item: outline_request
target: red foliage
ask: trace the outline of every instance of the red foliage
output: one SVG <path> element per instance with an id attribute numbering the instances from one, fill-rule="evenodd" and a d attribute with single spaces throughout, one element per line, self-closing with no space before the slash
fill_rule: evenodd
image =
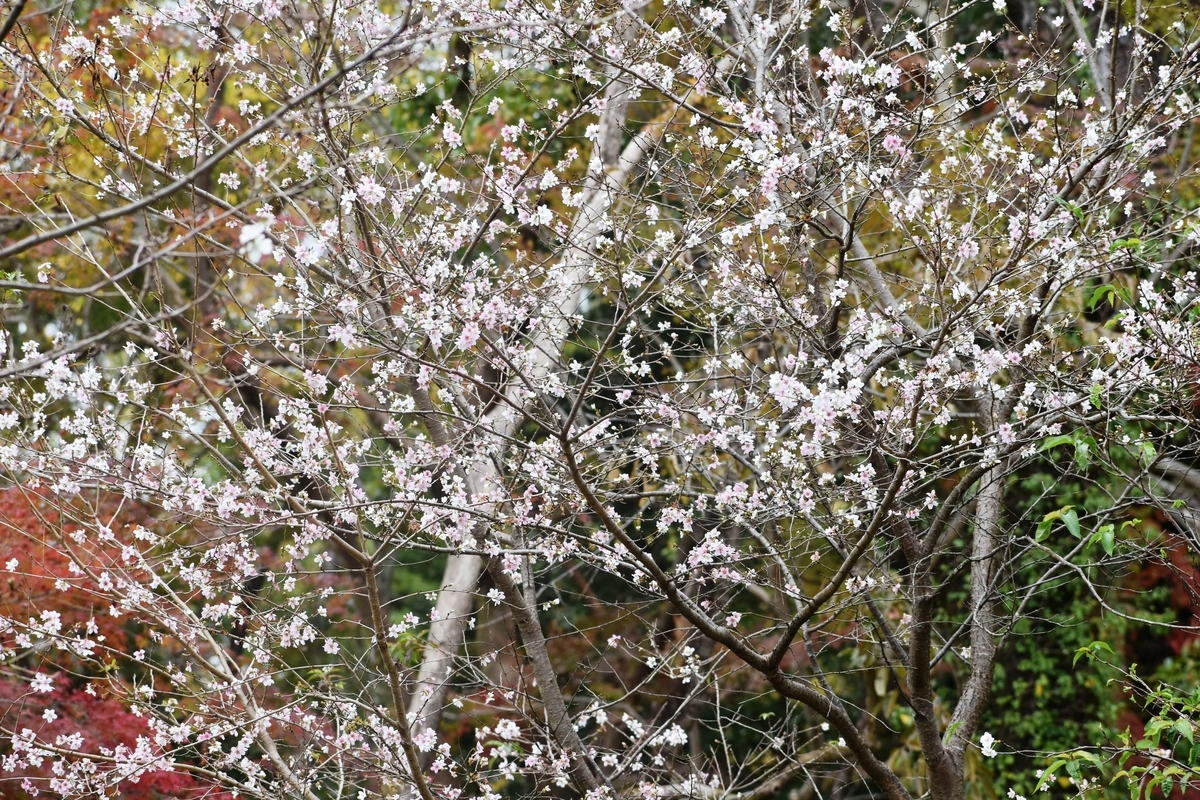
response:
<path id="1" fill-rule="evenodd" d="M 118 702 L 70 685 L 68 679 L 60 675 L 52 692 L 32 693 L 27 683 L 0 679 L 0 728 L 13 731 L 32 730 L 41 743 L 53 744 L 57 737 L 79 734 L 85 738 L 81 752 L 100 754 L 123 745 L 134 749 L 139 737 L 151 737 L 146 718 L 131 713 Z M 185 772 L 160 770 L 142 775 L 136 782 L 129 780 L 120 782 L 116 796 L 126 800 L 153 800 L 166 797 L 193 798 L 204 796 L 212 798 L 228 798 L 228 793 L 213 791 Z M 30 796 L 21 786 L 28 778 L 39 791 L 39 797 L 54 797 L 46 788 L 47 780 L 52 774 L 52 762 L 48 759 L 37 767 L 25 767 L 17 774 L 6 771 L 0 775 L 0 799 L 25 800 Z M 53 721 L 46 720 L 47 709 L 53 712 Z"/>
<path id="2" fill-rule="evenodd" d="M 95 583 L 71 569 L 71 552 L 86 562 L 92 562 L 95 550 L 68 546 L 65 537 L 75 528 L 69 523 L 62 523 L 59 515 L 41 496 L 19 488 L 0 491 L 0 571 L 0 616 L 24 623 L 48 610 L 60 614 L 63 632 L 74 630 L 93 621 L 97 631 L 91 636 L 107 648 L 127 653 L 132 643 L 123 624 L 108 614 L 108 606 L 98 597 Z M 66 650 L 47 651 L 47 658 L 67 659 Z M 59 579 L 70 581 L 70 591 L 61 591 L 54 586 Z M 13 633 L 0 635 L 0 643 L 12 647 Z M 7 566 L 13 559 L 17 562 L 15 571 Z M 100 568 L 101 564 L 87 563 L 88 566 Z"/>
<path id="3" fill-rule="evenodd" d="M 1142 564 L 1129 580 L 1129 587 L 1138 593 L 1158 587 L 1167 587 L 1169 605 L 1176 614 L 1174 622 L 1178 625 L 1166 634 L 1166 642 L 1173 655 L 1179 655 L 1188 643 L 1200 637 L 1200 568 L 1194 562 L 1192 551 L 1184 541 L 1178 539 L 1168 548 L 1163 548 L 1168 560 L 1164 562 L 1153 562 Z M 1140 653 L 1136 635 L 1130 645 L 1138 663 L 1145 664 L 1156 660 L 1152 654 Z"/>
<path id="4" fill-rule="evenodd" d="M 139 737 L 152 737 L 146 718 L 133 713 L 115 699 L 90 693 L 66 675 L 88 673 L 90 665 L 68 649 L 55 646 L 31 648 L 29 640 L 19 642 L 23 624 L 43 623 L 57 613 L 63 635 L 83 634 L 114 654 L 127 653 L 145 643 L 109 612 L 109 603 L 96 581 L 79 568 L 98 576 L 127 540 L 129 527 L 147 519 L 143 510 L 122 502 L 119 519 L 115 519 L 118 500 L 102 501 L 100 510 L 78 509 L 96 528 L 100 519 L 117 530 L 110 545 L 97 542 L 93 533 L 76 542 L 80 527 L 64 517 L 77 510 L 53 506 L 54 497 L 16 487 L 0 491 L 0 616 L 17 624 L 11 628 L 0 627 L 0 643 L 7 649 L 26 650 L 18 663 L 26 670 L 41 670 L 55 677 L 52 692 L 32 692 L 27 673 L 0 677 L 0 798 L 27 799 L 35 789 L 40 797 L 54 797 L 47 784 L 53 773 L 53 758 L 30 766 L 14 760 L 11 734 L 31 730 L 40 743 L 53 745 L 59 736 L 83 735 L 82 753 L 107 754 L 121 746 L 135 748 Z M 184 772 L 161 770 L 120 782 L 116 796 L 136 800 L 170 797 L 222 796 Z"/>

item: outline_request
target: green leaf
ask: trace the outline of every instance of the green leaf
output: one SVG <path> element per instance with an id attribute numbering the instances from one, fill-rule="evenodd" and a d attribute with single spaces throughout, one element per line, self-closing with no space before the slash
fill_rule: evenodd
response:
<path id="1" fill-rule="evenodd" d="M 1056 196 L 1054 199 L 1059 204 L 1070 210 L 1078 222 L 1082 225 L 1086 222 L 1086 218 L 1081 208 L 1077 205 L 1060 197 Z"/>
<path id="2" fill-rule="evenodd" d="M 1076 512 L 1073 509 L 1064 511 L 1062 515 L 1062 519 L 1069 532 L 1077 539 L 1081 536 L 1079 520 Z"/>
<path id="3" fill-rule="evenodd" d="M 1094 641 L 1089 644 L 1078 649 L 1075 654 L 1072 664 L 1073 668 L 1078 663 L 1079 659 L 1085 655 L 1089 658 L 1089 661 L 1094 660 L 1097 654 L 1101 649 L 1111 654 L 1115 653 L 1108 644 L 1102 641 Z"/>
<path id="4" fill-rule="evenodd" d="M 1090 460 L 1091 444 L 1085 439 L 1077 439 L 1075 442 L 1075 462 L 1080 470 L 1085 470 Z"/>
<path id="5" fill-rule="evenodd" d="M 1107 299 L 1109 303 L 1115 306 L 1116 302 L 1112 297 L 1117 294 L 1116 287 L 1110 284 L 1105 284 L 1094 288 L 1088 304 L 1088 310 L 1093 311 L 1101 301 Z"/>
<path id="6" fill-rule="evenodd" d="M 1109 556 L 1113 555 L 1115 547 L 1115 527 L 1111 524 L 1106 524 L 1097 531 L 1099 538 L 1103 548 Z"/>
<path id="7" fill-rule="evenodd" d="M 1136 250 L 1141 249 L 1143 242 L 1137 238 L 1132 237 L 1125 239 L 1117 239 L 1110 247 L 1110 254 L 1119 249 L 1129 249 Z"/>
<path id="8" fill-rule="evenodd" d="M 1074 435 L 1058 435 L 1047 438 L 1039 448 L 1039 452 L 1043 452 L 1063 444 L 1072 444 L 1076 441 Z"/>
<path id="9" fill-rule="evenodd" d="M 1044 770 L 1035 790 L 1040 791 L 1048 785 L 1050 781 L 1054 779 L 1054 772 L 1066 763 L 1064 759 L 1059 759 L 1052 762 L 1048 768 Z"/>
<path id="10" fill-rule="evenodd" d="M 1101 397 L 1102 389 L 1101 384 L 1097 383 L 1092 385 L 1090 392 L 1090 397 L 1092 405 L 1098 410 L 1101 408 Z"/>
<path id="11" fill-rule="evenodd" d="M 1037 527 L 1035 536 L 1035 540 L 1039 542 L 1043 541 L 1050 533 L 1054 520 L 1061 519 L 1065 511 L 1071 508 L 1071 506 L 1067 506 L 1059 510 L 1047 513 Z"/>
<path id="12" fill-rule="evenodd" d="M 1176 720 L 1174 726 L 1174 730 L 1187 740 L 1190 744 L 1194 744 L 1194 731 L 1192 723 L 1188 719 L 1181 718 Z"/>

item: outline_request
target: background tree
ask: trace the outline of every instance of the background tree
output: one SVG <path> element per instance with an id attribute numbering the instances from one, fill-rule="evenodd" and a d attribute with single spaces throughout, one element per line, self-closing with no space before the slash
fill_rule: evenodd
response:
<path id="1" fill-rule="evenodd" d="M 1200 47 L 1186 6 L 1084 4 L 664 2 L 642 4 L 185 2 L 147 6 L 10 5 L 0 31 L 5 146 L 0 461 L 5 469 L 2 717 L 5 791 L 14 796 L 493 797 L 925 797 L 1170 791 L 1196 777 L 1194 659 L 1197 542 L 1193 418 L 1198 339 L 1193 139 Z M 100 713 L 121 722 L 99 732 L 88 725 Z"/>

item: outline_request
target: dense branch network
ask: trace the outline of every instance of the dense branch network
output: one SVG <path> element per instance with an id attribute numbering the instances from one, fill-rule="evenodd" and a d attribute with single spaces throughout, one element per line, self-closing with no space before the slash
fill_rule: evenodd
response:
<path id="1" fill-rule="evenodd" d="M 2 94 L 0 409 L 0 525 L 15 544 L 1 616 L 3 775 L 25 794 L 81 797 L 170 784 L 176 794 L 280 798 L 533 796 L 747 798 L 858 788 L 893 799 L 967 797 L 972 764 L 995 751 L 984 727 L 1000 657 L 1042 596 L 1070 584 L 1116 619 L 1193 631 L 1123 605 L 1121 576 L 1196 536 L 1197 466 L 1190 426 L 1200 340 L 1192 151 L 1200 43 L 1166 5 L 1084 17 L 1070 0 L 1054 23 L 979 3 L 492 3 L 176 2 L 97 12 L 21 0 L 0 26 Z M 109 703 L 131 719 L 118 740 L 84 728 L 51 707 Z M 1066 504 L 1044 473 L 1095 483 L 1103 501 Z M 1136 689 L 1169 710 L 1177 700 L 1143 683 Z M 1138 528 L 1156 513 L 1173 529 Z"/>

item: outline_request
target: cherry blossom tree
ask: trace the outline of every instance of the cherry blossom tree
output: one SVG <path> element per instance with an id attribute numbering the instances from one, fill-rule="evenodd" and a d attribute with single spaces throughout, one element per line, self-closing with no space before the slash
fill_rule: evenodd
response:
<path id="1" fill-rule="evenodd" d="M 905 2 L 353 2 L 176 0 L 103 9 L 22 0 L 8 7 L 0 34 L 4 110 L 0 483 L 26 510 L 3 513 L 14 554 L 1 557 L 9 587 L 38 585 L 3 606 L 3 779 L 24 795 L 96 796 L 154 780 L 157 794 L 306 798 L 552 796 L 679 798 L 798 796 L 966 797 L 1003 743 L 983 728 L 1000 652 L 1055 587 L 1080 584 L 1113 619 L 1138 615 L 1116 600 L 1122 573 L 1195 534 L 1192 414 L 1200 337 L 1194 132 L 1200 49 L 1191 12 L 1162 3 L 1009 4 Z M 135 716 L 120 740 L 54 719 L 49 694 Z M 1030 475 L 1035 463 L 1097 483 L 1105 501 L 1071 505 Z M 430 591 L 405 582 L 425 568 L 442 574 Z M 1171 516 L 1170 530 L 1143 527 L 1147 508 Z"/>

